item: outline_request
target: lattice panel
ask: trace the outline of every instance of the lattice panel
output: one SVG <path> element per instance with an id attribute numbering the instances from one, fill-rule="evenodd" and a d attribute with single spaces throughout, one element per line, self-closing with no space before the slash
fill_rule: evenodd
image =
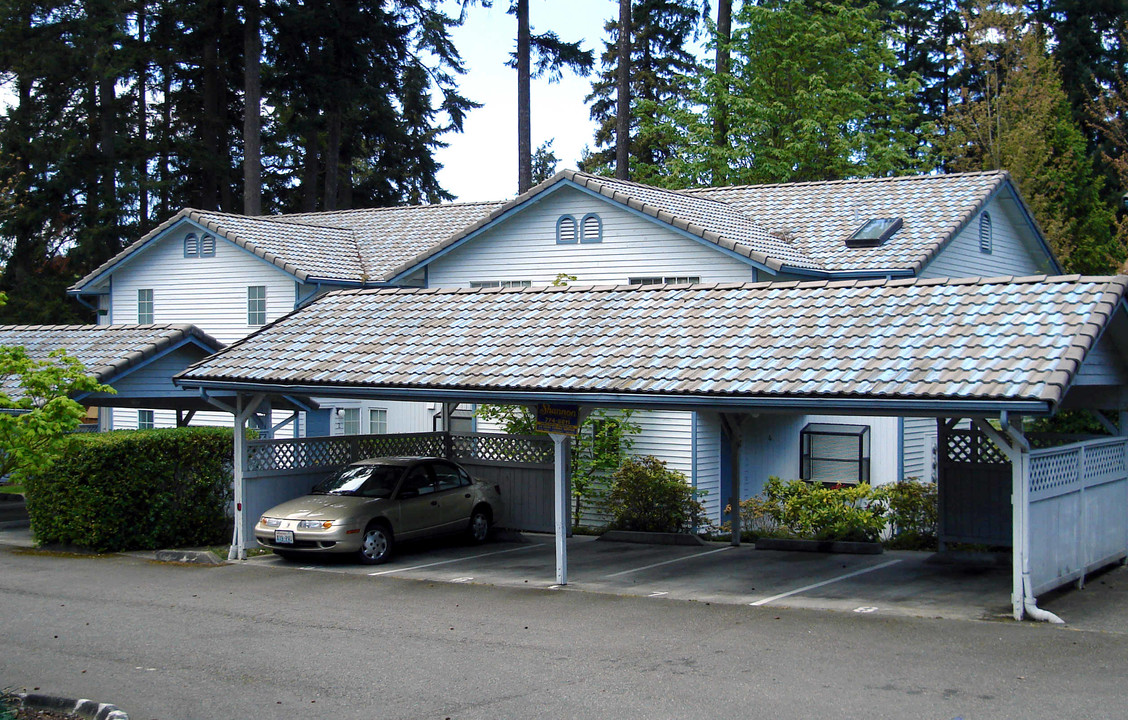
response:
<path id="1" fill-rule="evenodd" d="M 1100 482 L 1104 482 L 1124 476 L 1126 471 L 1125 464 L 1125 444 L 1122 440 L 1113 443 L 1086 447 L 1084 469 L 1084 476 L 1085 484 L 1089 485 Z"/>
<path id="2" fill-rule="evenodd" d="M 975 430 L 949 430 L 947 446 L 945 450 L 947 461 L 951 463 L 990 464 L 1007 464 L 1008 460 L 1002 452 L 989 438 Z"/>
<path id="3" fill-rule="evenodd" d="M 356 459 L 390 456 L 442 456 L 445 451 L 442 437 L 434 435 L 417 436 L 413 435 L 378 435 L 357 437 Z"/>
<path id="4" fill-rule="evenodd" d="M 1029 470 L 1030 478 L 1030 492 L 1034 494 L 1055 490 L 1077 482 L 1079 478 L 1080 463 L 1082 452 L 1080 448 L 1072 448 L 1067 450 L 1046 453 L 1031 457 Z"/>
<path id="5" fill-rule="evenodd" d="M 554 444 L 548 439 L 490 434 L 492 435 L 456 435 L 452 436 L 455 457 L 461 459 L 485 461 L 538 464 L 552 464 L 554 460 Z"/>

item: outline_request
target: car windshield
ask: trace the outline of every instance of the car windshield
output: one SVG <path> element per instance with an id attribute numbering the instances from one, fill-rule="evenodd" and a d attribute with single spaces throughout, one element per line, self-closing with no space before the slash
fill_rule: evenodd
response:
<path id="1" fill-rule="evenodd" d="M 400 467 L 377 465 L 354 465 L 347 468 L 336 475 L 320 483 L 312 489 L 312 494 L 359 495 L 370 497 L 390 497 L 402 471 Z"/>

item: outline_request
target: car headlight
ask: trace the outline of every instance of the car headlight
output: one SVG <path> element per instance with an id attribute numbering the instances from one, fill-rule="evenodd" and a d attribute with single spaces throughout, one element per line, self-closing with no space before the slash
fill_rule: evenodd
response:
<path id="1" fill-rule="evenodd" d="M 303 520 L 298 523 L 298 529 L 329 529 L 332 525 L 332 521 L 310 520 Z"/>
<path id="2" fill-rule="evenodd" d="M 281 524 L 281 519 L 264 516 L 260 518 L 260 524 L 266 527 L 273 528 L 278 528 Z"/>

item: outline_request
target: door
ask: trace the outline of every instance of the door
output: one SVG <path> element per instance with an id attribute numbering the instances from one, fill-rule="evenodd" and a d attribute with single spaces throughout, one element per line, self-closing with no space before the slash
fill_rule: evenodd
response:
<path id="1" fill-rule="evenodd" d="M 444 529 L 448 531 L 456 531 L 468 526 L 470 515 L 473 508 L 474 498 L 469 476 L 451 463 L 437 462 L 432 465 L 436 482 L 437 494 L 440 505 L 440 513 Z"/>
<path id="2" fill-rule="evenodd" d="M 436 530 L 440 522 L 439 506 L 432 473 L 428 465 L 420 464 L 409 469 L 402 483 L 397 497 L 399 508 L 400 523 L 393 530 L 397 537 L 404 538 L 426 534 Z"/>

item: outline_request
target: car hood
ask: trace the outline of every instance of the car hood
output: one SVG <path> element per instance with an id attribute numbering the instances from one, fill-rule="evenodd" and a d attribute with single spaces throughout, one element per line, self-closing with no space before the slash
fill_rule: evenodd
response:
<path id="1" fill-rule="evenodd" d="M 333 519 L 353 517 L 366 511 L 376 504 L 387 502 L 383 499 L 338 495 L 306 495 L 273 507 L 262 515 L 266 516 L 293 519 Z"/>

